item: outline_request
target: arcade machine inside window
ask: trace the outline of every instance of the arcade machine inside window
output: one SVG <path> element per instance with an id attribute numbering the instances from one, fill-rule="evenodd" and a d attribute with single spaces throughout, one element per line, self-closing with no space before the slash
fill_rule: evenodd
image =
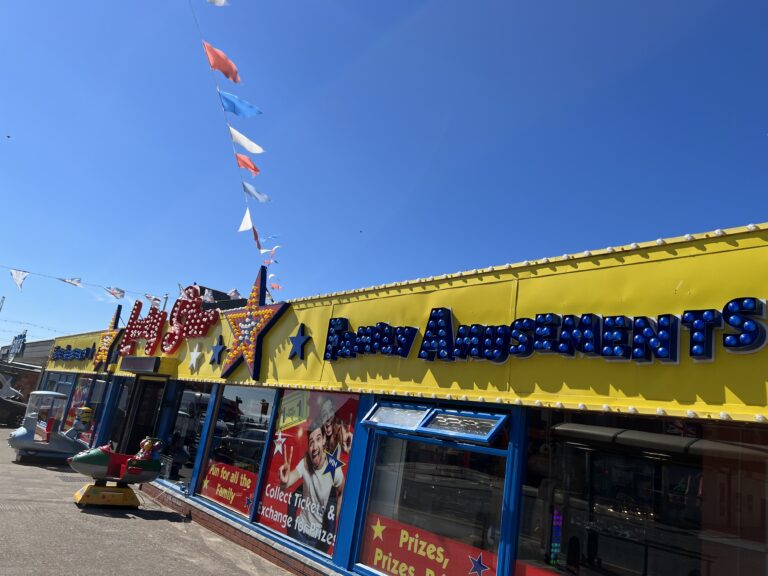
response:
<path id="1" fill-rule="evenodd" d="M 371 410 L 362 423 L 374 429 L 376 441 L 358 562 L 368 569 L 387 574 L 404 567 L 405 573 L 428 574 L 480 573 L 495 574 L 501 533 L 502 506 L 509 438 L 507 415 L 464 411 L 415 405 L 380 403 Z"/>

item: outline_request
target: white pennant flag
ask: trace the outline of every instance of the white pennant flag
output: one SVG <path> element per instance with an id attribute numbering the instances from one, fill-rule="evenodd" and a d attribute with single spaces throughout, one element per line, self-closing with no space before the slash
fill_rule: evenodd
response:
<path id="1" fill-rule="evenodd" d="M 117 287 L 105 287 L 105 290 L 116 299 L 120 299 L 124 298 L 125 294 L 124 290 Z"/>
<path id="2" fill-rule="evenodd" d="M 237 299 L 241 299 L 242 297 L 238 291 L 238 290 L 234 288 L 227 293 L 228 297 L 233 300 Z"/>
<path id="3" fill-rule="evenodd" d="M 243 181 L 242 183 L 245 193 L 250 196 L 257 200 L 258 202 L 263 203 L 269 202 L 270 200 L 269 196 L 256 190 L 254 186 L 247 182 Z"/>
<path id="4" fill-rule="evenodd" d="M 263 255 L 268 253 L 270 254 L 270 258 L 273 258 L 277 249 L 281 248 L 281 245 L 277 245 L 272 248 L 262 249 L 260 249 L 260 253 Z"/>
<path id="5" fill-rule="evenodd" d="M 215 302 L 214 296 L 212 290 L 208 288 L 206 288 L 203 295 L 202 296 L 202 301 L 206 303 L 211 303 Z"/>
<path id="6" fill-rule="evenodd" d="M 264 149 L 249 139 L 241 133 L 232 127 L 230 125 L 229 128 L 233 142 L 239 145 L 248 151 L 254 154 L 260 154 L 264 152 Z"/>
<path id="7" fill-rule="evenodd" d="M 229 4 L 227 0 L 207 0 L 207 2 L 214 5 L 214 6 L 221 7 L 228 6 Z"/>
<path id="8" fill-rule="evenodd" d="M 10 273 L 14 282 L 17 286 L 20 292 L 22 290 L 22 284 L 26 278 L 30 273 L 25 271 L 14 269 L 10 269 Z"/>
<path id="9" fill-rule="evenodd" d="M 238 231 L 239 232 L 250 231 L 253 229 L 253 225 L 249 209 L 247 207 Z"/>
<path id="10" fill-rule="evenodd" d="M 146 292 L 145 297 L 150 303 L 150 306 L 153 307 L 159 308 L 160 302 L 161 304 L 161 300 L 160 298 Z"/>
<path id="11" fill-rule="evenodd" d="M 75 277 L 71 278 L 57 278 L 61 281 L 70 285 L 78 287 L 82 287 L 81 278 L 79 277 Z"/>

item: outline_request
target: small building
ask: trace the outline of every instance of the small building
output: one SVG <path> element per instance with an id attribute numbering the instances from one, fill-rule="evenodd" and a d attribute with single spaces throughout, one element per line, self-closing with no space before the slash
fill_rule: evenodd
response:
<path id="1" fill-rule="evenodd" d="M 767 478 L 768 402 L 765 301 L 768 290 L 768 225 L 735 228 L 276 303 L 266 302 L 266 271 L 262 268 L 246 301 L 232 305 L 204 304 L 199 288 L 191 285 L 168 312 L 135 304 L 124 329 L 57 340 L 41 388 L 69 390 L 68 418 L 79 405 L 92 403 L 99 416 L 83 444 L 111 443 L 119 451 L 133 452 L 146 434 L 164 439 L 163 478 L 142 488 L 211 528 L 298 574 L 341 574 L 417 576 L 598 574 L 749 575 L 768 572 Z"/>

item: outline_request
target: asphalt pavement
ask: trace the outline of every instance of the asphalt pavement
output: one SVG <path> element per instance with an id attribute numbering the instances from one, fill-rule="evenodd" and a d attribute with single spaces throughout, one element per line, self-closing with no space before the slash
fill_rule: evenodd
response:
<path id="1" fill-rule="evenodd" d="M 140 509 L 78 508 L 73 501 L 73 493 L 90 480 L 67 467 L 41 462 L 18 464 L 13 462 L 15 454 L 5 442 L 12 429 L 0 428 L 0 576 L 52 576 L 88 574 L 97 576 L 151 574 L 181 576 L 254 576 L 290 576 L 287 572 L 239 546 L 220 537 L 175 512 L 157 504 L 143 493 L 136 491 L 141 503 Z"/>

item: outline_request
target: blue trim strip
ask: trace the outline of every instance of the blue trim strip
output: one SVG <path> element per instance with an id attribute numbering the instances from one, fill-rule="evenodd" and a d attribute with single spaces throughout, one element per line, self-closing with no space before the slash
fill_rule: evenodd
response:
<path id="1" fill-rule="evenodd" d="M 363 488 L 362 483 L 366 468 L 366 458 L 368 450 L 368 440 L 369 432 L 367 428 L 361 425 L 363 419 L 374 403 L 373 395 L 359 395 L 354 435 L 351 448 L 349 461 L 342 499 L 342 506 L 336 532 L 335 546 L 333 559 L 338 566 L 349 567 L 354 560 L 351 556 L 356 549 L 352 538 L 339 538 L 339 535 L 353 534 L 355 530 L 355 524 L 360 512 L 359 508 L 365 505 L 365 501 L 360 498 Z"/>
<path id="2" fill-rule="evenodd" d="M 513 575 L 517 553 L 520 507 L 521 509 L 522 478 L 524 473 L 525 459 L 527 452 L 527 438 L 526 409 L 522 407 L 512 407 L 512 428 L 510 436 L 509 451 L 506 467 L 506 477 L 502 507 L 502 514 L 501 539 L 498 552 L 498 559 L 497 574 L 508 574 Z"/>
<path id="3" fill-rule="evenodd" d="M 194 494 L 197 489 L 204 464 L 208 454 L 209 446 L 209 438 L 211 430 L 215 428 L 215 424 L 218 414 L 218 409 L 223 391 L 223 385 L 216 383 L 212 387 L 206 412 L 204 424 L 201 431 L 200 440 L 196 454 L 192 475 L 189 484 L 186 488 L 189 494 Z"/>
<path id="4" fill-rule="evenodd" d="M 274 436 L 279 410 L 282 400 L 284 394 L 284 390 L 277 390 L 274 396 L 273 404 L 268 433 L 261 459 L 254 495 L 254 503 L 251 511 L 249 515 L 249 521 L 253 522 L 259 506 L 264 484 L 269 473 L 265 468 L 269 459 L 269 454 Z"/>

